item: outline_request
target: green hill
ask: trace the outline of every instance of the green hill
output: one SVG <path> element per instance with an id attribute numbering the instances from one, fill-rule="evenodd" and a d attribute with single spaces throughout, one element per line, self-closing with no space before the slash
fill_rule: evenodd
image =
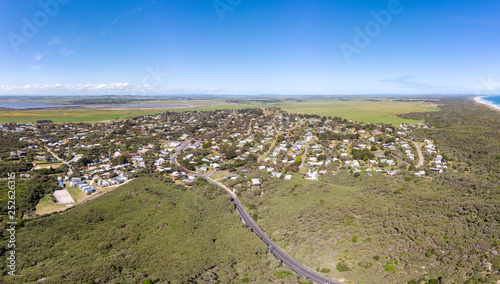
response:
<path id="1" fill-rule="evenodd" d="M 189 189 L 176 185 L 149 178 L 139 178 L 101 197 L 63 213 L 58 213 L 27 221 L 18 229 L 16 237 L 17 277 L 7 275 L 6 258 L 2 257 L 2 275 L 5 282 L 27 283 L 46 278 L 45 283 L 138 283 L 151 280 L 155 283 L 229 283 L 283 281 L 293 283 L 304 280 L 282 265 L 269 252 L 264 243 L 241 222 L 229 197 L 219 189 L 205 183 Z"/>

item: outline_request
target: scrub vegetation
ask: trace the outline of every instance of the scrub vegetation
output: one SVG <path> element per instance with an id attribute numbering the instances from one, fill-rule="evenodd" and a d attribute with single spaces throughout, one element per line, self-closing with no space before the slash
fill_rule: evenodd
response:
<path id="1" fill-rule="evenodd" d="M 423 119 L 432 128 L 416 130 L 416 136 L 430 137 L 438 142 L 442 153 L 451 161 L 465 161 L 470 169 L 467 173 L 455 169 L 452 162 L 449 170 L 441 175 L 434 175 L 427 178 L 418 178 L 403 170 L 395 177 L 380 175 L 352 175 L 343 169 L 336 175 L 324 175 L 317 181 L 294 179 L 286 183 L 274 178 L 267 179 L 260 195 L 240 192 L 240 197 L 251 213 L 258 216 L 258 223 L 262 229 L 292 256 L 310 267 L 329 270 L 328 277 L 348 279 L 356 283 L 492 283 L 500 278 L 500 224 L 499 204 L 500 196 L 500 152 L 499 113 L 465 99 L 445 99 L 440 103 L 441 112 L 406 114 L 404 118 Z"/>
<path id="2" fill-rule="evenodd" d="M 162 182 L 158 179 L 148 178 L 139 178 L 102 197 L 63 212 L 44 216 L 23 222 L 16 235 L 17 277 L 6 275 L 6 260 L 2 257 L 3 283 L 26 283 L 44 279 L 46 283 L 240 283 L 244 282 L 263 283 L 287 280 L 281 283 L 298 283 L 307 281 L 285 267 L 270 254 L 266 245 L 241 222 L 228 195 L 218 188 L 206 183 L 188 189 L 183 186 Z"/>

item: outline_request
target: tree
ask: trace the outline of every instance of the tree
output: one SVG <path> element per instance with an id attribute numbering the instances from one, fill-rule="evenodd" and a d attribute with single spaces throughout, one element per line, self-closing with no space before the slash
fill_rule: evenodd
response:
<path id="1" fill-rule="evenodd" d="M 294 165 L 298 166 L 301 165 L 302 161 L 302 156 L 297 156 L 294 162 Z"/>
<path id="2" fill-rule="evenodd" d="M 236 155 L 234 147 L 230 147 L 227 151 L 226 149 L 225 155 L 226 159 L 231 159 L 235 157 L 236 157 Z"/>
<path id="3" fill-rule="evenodd" d="M 212 144 L 212 142 L 210 141 L 208 141 L 206 142 L 202 145 L 203 150 L 204 149 L 205 149 L 209 148 Z"/>

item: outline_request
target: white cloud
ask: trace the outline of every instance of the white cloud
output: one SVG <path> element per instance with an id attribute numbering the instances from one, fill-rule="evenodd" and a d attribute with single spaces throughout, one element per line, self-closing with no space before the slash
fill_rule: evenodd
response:
<path id="1" fill-rule="evenodd" d="M 29 64 L 29 68 L 34 69 L 35 70 L 40 69 L 43 67 L 40 65 L 35 65 Z"/>
<path id="2" fill-rule="evenodd" d="M 0 85 L 0 94 L 7 95 L 99 95 L 151 95 L 174 94 L 238 94 L 238 90 L 230 90 L 211 88 L 204 89 L 202 88 L 170 88 L 158 85 L 140 84 L 122 82 L 102 83 L 78 84 L 63 84 L 59 83 L 55 84 L 22 84 Z"/>
<path id="3" fill-rule="evenodd" d="M 64 56 L 68 56 L 74 53 L 75 52 L 71 50 L 66 46 L 63 47 L 59 49 L 59 54 L 60 54 Z"/>
<path id="4" fill-rule="evenodd" d="M 38 61 L 42 59 L 42 55 L 40 53 L 36 53 L 34 56 L 34 58 L 37 62 Z"/>
<path id="5" fill-rule="evenodd" d="M 68 56 L 74 53 L 74 51 L 70 49 L 68 45 L 59 37 L 55 37 L 50 41 L 46 44 L 51 46 L 53 45 L 57 47 L 58 48 L 58 52 L 59 54 L 64 56 Z"/>
<path id="6" fill-rule="evenodd" d="M 60 37 L 56 37 L 54 38 L 46 44 L 49 45 L 59 45 L 64 44 L 61 38 Z"/>

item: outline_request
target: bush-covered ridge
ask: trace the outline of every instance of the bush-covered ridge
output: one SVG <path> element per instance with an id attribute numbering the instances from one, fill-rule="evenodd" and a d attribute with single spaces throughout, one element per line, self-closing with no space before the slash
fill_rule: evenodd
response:
<path id="1" fill-rule="evenodd" d="M 32 282 L 44 278 L 50 283 L 137 283 L 148 279 L 158 283 L 231 283 L 246 278 L 252 282 L 267 282 L 276 280 L 284 275 L 280 271 L 290 272 L 269 253 L 267 247 L 240 221 L 228 196 L 219 189 L 205 183 L 187 190 L 182 186 L 162 183 L 155 179 L 140 178 L 104 196 L 60 214 L 54 214 L 27 221 L 17 232 L 17 278 L 6 275 L 5 258 L 2 258 L 3 281 L 22 283 Z M 296 274 L 286 277 L 293 283 L 298 283 Z"/>

